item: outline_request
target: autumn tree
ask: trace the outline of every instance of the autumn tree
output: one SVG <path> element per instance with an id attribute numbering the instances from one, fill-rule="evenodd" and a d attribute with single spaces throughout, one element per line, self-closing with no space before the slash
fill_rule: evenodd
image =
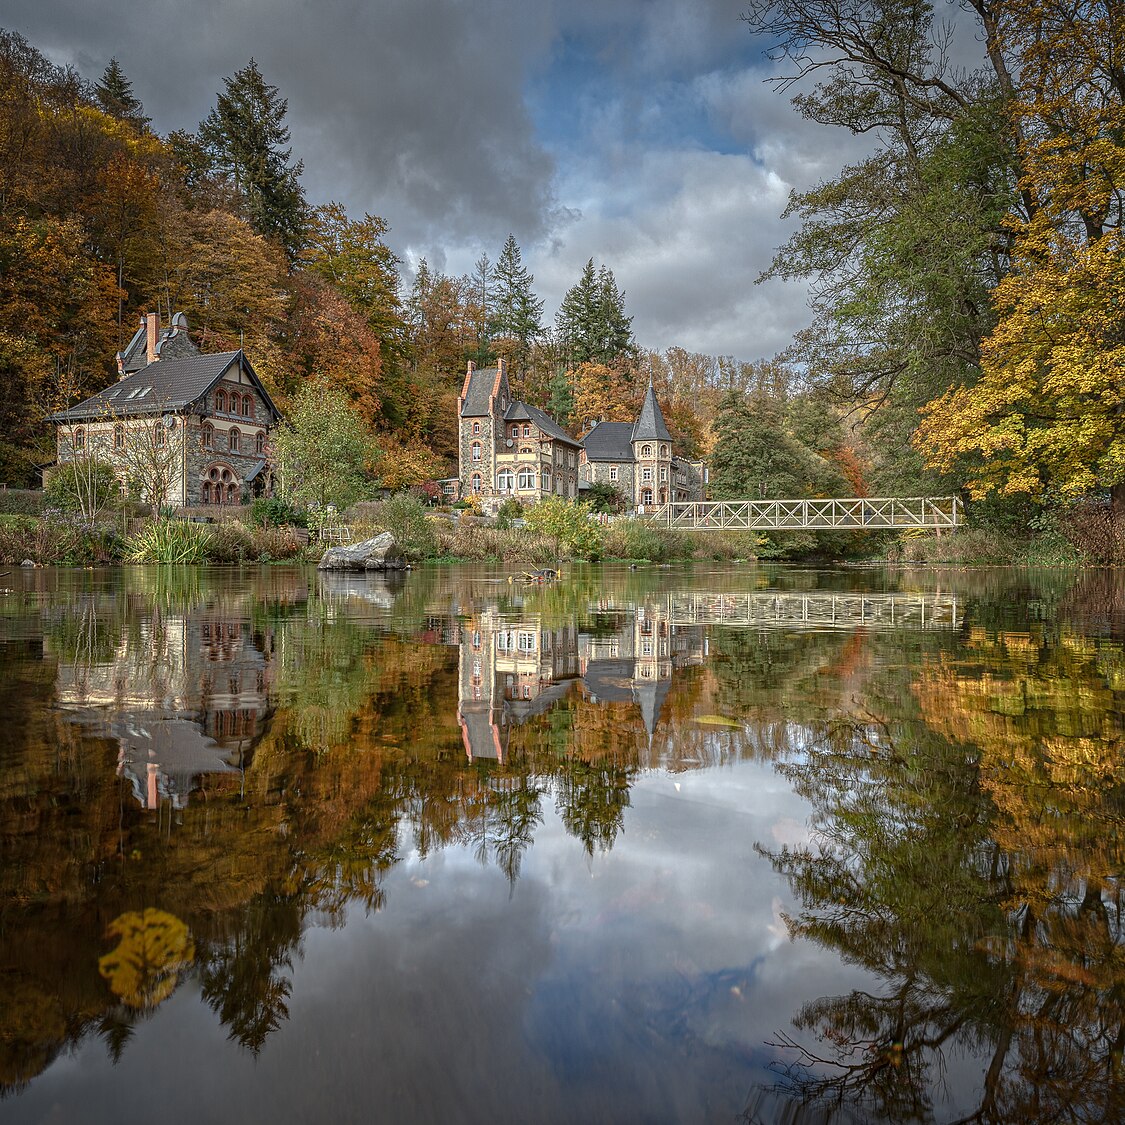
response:
<path id="1" fill-rule="evenodd" d="M 279 241 L 291 261 L 295 259 L 305 236 L 306 204 L 300 182 L 303 162 L 290 163 L 289 130 L 284 121 L 289 103 L 279 95 L 278 88 L 266 82 L 254 58 L 244 68 L 224 80 L 225 92 L 219 94 L 215 107 L 199 127 L 199 136 L 210 157 L 213 167 L 230 181 L 258 232 Z"/>

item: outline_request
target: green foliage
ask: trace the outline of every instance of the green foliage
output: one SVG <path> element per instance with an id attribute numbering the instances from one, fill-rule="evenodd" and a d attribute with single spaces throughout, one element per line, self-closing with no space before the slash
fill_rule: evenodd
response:
<path id="1" fill-rule="evenodd" d="M 44 499 L 49 506 L 65 512 L 78 512 L 91 519 L 114 500 L 120 498 L 121 488 L 113 466 L 106 461 L 90 457 L 60 465 L 50 477 L 44 491 Z"/>
<path id="2" fill-rule="evenodd" d="M 489 276 L 491 286 L 488 294 L 491 299 L 492 308 L 488 326 L 490 336 L 517 340 L 524 350 L 542 330 L 541 321 L 544 303 L 535 296 L 532 287 L 535 278 L 522 264 L 520 248 L 513 235 L 509 234 L 498 259 Z"/>
<path id="3" fill-rule="evenodd" d="M 178 519 L 156 519 L 147 524 L 141 531 L 126 540 L 124 554 L 125 560 L 136 563 L 195 564 L 207 561 L 212 534 L 205 526 Z"/>
<path id="4" fill-rule="evenodd" d="M 0 492 L 0 514 L 27 515 L 39 515 L 44 508 L 45 493 L 39 490 L 2 488 Z"/>
<path id="5" fill-rule="evenodd" d="M 565 295 L 556 316 L 556 327 L 565 350 L 568 366 L 572 368 L 587 362 L 609 365 L 637 354 L 631 326 L 633 319 L 625 314 L 624 297 L 618 288 L 613 273 L 604 264 L 595 271 L 593 259 L 589 259 L 579 280 Z"/>
<path id="6" fill-rule="evenodd" d="M 121 558 L 122 544 L 114 528 L 106 526 L 91 525 L 84 521 L 59 518 L 48 519 L 31 516 L 9 515 L 0 517 L 0 564 L 17 565 L 26 559 L 45 565 L 79 565 L 114 562 Z"/>
<path id="7" fill-rule="evenodd" d="M 293 261 L 303 241 L 307 207 L 299 181 L 303 163 L 290 164 L 289 131 L 284 122 L 288 101 L 280 97 L 277 87 L 267 83 L 253 58 L 244 68 L 224 80 L 225 92 L 218 95 L 216 106 L 200 125 L 199 136 L 209 154 L 213 165 L 242 199 L 255 227 L 261 234 L 278 239 Z"/>
<path id="8" fill-rule="evenodd" d="M 604 551 L 605 557 L 654 562 L 662 562 L 692 557 L 695 552 L 695 544 L 691 536 L 673 529 L 658 526 L 641 519 L 617 519 L 609 526 L 605 538 Z"/>
<path id="9" fill-rule="evenodd" d="M 283 498 L 306 509 L 334 507 L 341 512 L 361 498 L 369 485 L 368 467 L 374 455 L 374 443 L 372 437 L 343 394 L 319 382 L 304 387 L 293 402 L 286 425 L 281 426 L 275 440 Z"/>
<path id="10" fill-rule="evenodd" d="M 541 500 L 529 509 L 526 518 L 526 528 L 534 533 L 548 536 L 557 543 L 560 555 L 597 560 L 604 554 L 605 531 L 601 524 L 590 518 L 591 512 L 587 504 L 573 504 L 560 497 L 552 496 Z"/>
<path id="11" fill-rule="evenodd" d="M 610 482 L 603 481 L 592 484 L 584 493 L 584 499 L 594 512 L 614 514 L 624 511 L 626 504 L 626 499 L 622 491 Z"/>
<path id="12" fill-rule="evenodd" d="M 415 497 L 402 493 L 380 502 L 358 505 L 354 510 L 358 518 L 371 525 L 373 531 L 390 531 L 408 559 L 432 558 L 437 554 L 437 541 L 433 522 L 427 514 L 426 506 Z"/>
<path id="13" fill-rule="evenodd" d="M 289 525 L 304 528 L 308 526 L 307 514 L 291 502 L 281 497 L 260 497 L 251 503 L 249 515 L 251 524 L 258 528 L 278 527 Z"/>
<path id="14" fill-rule="evenodd" d="M 102 109 L 113 117 L 129 122 L 139 129 L 145 129 L 152 121 L 144 113 L 142 104 L 134 94 L 132 84 L 128 79 L 116 58 L 112 58 L 104 71 L 101 81 L 95 88 L 95 95 Z"/>
<path id="15" fill-rule="evenodd" d="M 514 519 L 522 517 L 524 513 L 524 507 L 520 502 L 511 497 L 506 497 L 498 508 L 496 514 L 496 527 L 503 529 L 511 528 Z"/>

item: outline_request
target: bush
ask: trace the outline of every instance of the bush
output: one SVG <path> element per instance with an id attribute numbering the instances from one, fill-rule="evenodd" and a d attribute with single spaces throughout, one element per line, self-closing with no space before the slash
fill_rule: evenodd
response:
<path id="1" fill-rule="evenodd" d="M 257 560 L 259 556 L 253 533 L 244 525 L 238 522 L 231 521 L 215 525 L 211 530 L 211 535 L 206 552 L 206 560 L 218 564 L 231 564 Z"/>
<path id="2" fill-rule="evenodd" d="M 419 499 L 400 493 L 382 502 L 355 504 L 350 511 L 356 521 L 370 526 L 374 531 L 390 531 L 408 559 L 433 558 L 438 552 L 437 540 L 433 521 L 427 515 L 425 506 Z"/>
<path id="3" fill-rule="evenodd" d="M 473 561 L 496 561 L 536 566 L 544 566 L 557 561 L 556 541 L 550 537 L 531 533 L 524 529 L 503 529 L 470 522 L 459 525 L 437 526 L 435 535 L 438 555 Z"/>
<path id="4" fill-rule="evenodd" d="M 507 529 L 511 528 L 514 519 L 523 517 L 524 513 L 523 505 L 513 497 L 508 497 L 500 505 L 496 513 L 496 528 Z"/>
<path id="5" fill-rule="evenodd" d="M 591 519 L 588 505 L 571 503 L 556 495 L 541 500 L 529 509 L 526 518 L 526 527 L 534 533 L 546 536 L 556 541 L 559 555 L 597 560 L 603 556 L 605 544 L 605 530 L 601 524 Z"/>
<path id="6" fill-rule="evenodd" d="M 584 500 L 590 504 L 592 511 L 600 513 L 619 513 L 624 511 L 626 507 L 626 497 L 614 484 L 603 481 L 594 483 L 584 492 Z"/>
<path id="7" fill-rule="evenodd" d="M 263 498 L 254 499 L 250 506 L 249 519 L 252 526 L 262 528 L 281 527 L 286 525 L 307 528 L 308 524 L 307 513 L 292 503 L 279 497 Z"/>
<path id="8" fill-rule="evenodd" d="M 44 491 L 45 504 L 64 512 L 79 512 L 91 518 L 113 501 L 121 498 L 121 487 L 113 467 L 108 462 L 95 458 L 89 458 L 76 463 L 60 465 L 52 474 Z"/>
<path id="9" fill-rule="evenodd" d="M 90 525 L 55 511 L 48 519 L 26 516 L 0 516 L 0 563 L 17 565 L 26 559 L 45 565 L 76 565 L 113 562 L 121 557 L 122 543 L 113 528 Z"/>
<path id="10" fill-rule="evenodd" d="M 1076 505 L 1060 520 L 1060 531 L 1087 562 L 1104 565 L 1119 565 L 1125 562 L 1125 528 L 1119 520 L 1115 519 L 1109 501 L 1086 501 Z"/>
<path id="11" fill-rule="evenodd" d="M 42 491 L 32 490 L 1 488 L 0 493 L 0 514 L 21 515 L 38 515 L 42 512 L 46 498 Z"/>

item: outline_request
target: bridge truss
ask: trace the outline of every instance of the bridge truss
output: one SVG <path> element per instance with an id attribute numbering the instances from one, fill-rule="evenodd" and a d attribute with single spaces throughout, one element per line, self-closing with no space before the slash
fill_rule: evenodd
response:
<path id="1" fill-rule="evenodd" d="M 894 529 L 942 530 L 957 528 L 963 520 L 963 506 L 959 497 L 931 498 L 862 498 L 783 500 L 741 500 L 668 503 L 644 514 L 653 523 L 675 528 L 726 531 L 845 530 L 856 531 Z"/>

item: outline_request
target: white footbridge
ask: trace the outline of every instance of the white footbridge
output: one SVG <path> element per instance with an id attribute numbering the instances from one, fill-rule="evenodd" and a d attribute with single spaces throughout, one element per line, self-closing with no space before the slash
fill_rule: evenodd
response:
<path id="1" fill-rule="evenodd" d="M 810 530 L 819 531 L 928 530 L 938 532 L 954 529 L 964 521 L 963 505 L 959 497 L 885 498 L 734 500 L 668 503 L 644 513 L 644 518 L 655 524 L 682 529 L 724 531 L 781 531 Z"/>

